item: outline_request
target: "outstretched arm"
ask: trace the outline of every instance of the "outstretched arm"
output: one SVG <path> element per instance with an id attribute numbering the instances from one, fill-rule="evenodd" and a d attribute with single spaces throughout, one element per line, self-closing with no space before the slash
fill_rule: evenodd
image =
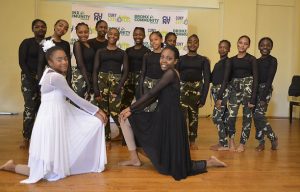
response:
<path id="1" fill-rule="evenodd" d="M 64 76 L 60 74 L 53 72 L 52 72 L 48 75 L 50 75 L 50 85 L 51 85 L 58 89 L 67 97 L 71 100 L 78 106 L 87 112 L 93 115 L 95 115 L 97 112 L 99 108 L 86 100 L 77 95 L 69 86 Z"/>

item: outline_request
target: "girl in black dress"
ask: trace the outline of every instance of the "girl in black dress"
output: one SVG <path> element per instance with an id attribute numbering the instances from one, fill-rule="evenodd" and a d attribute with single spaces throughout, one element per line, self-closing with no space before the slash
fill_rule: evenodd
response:
<path id="1" fill-rule="evenodd" d="M 62 36 L 66 34 L 68 30 L 69 26 L 68 22 L 66 20 L 60 19 L 58 20 L 57 20 L 54 26 L 54 32 L 52 36 L 46 38 L 46 40 L 48 40 L 52 39 L 53 43 L 57 46 L 61 47 L 65 52 L 68 58 L 69 63 L 68 70 L 66 78 L 69 85 L 71 86 L 71 57 L 70 46 L 69 42 L 66 41 L 62 39 Z M 39 80 L 42 77 L 43 73 L 44 70 L 47 63 L 45 56 L 45 54 L 41 46 L 39 53 L 39 58 L 38 75 Z"/>
<path id="2" fill-rule="evenodd" d="M 127 80 L 124 87 L 124 93 L 122 97 L 122 109 L 128 108 L 133 100 L 135 96 L 138 97 L 138 91 L 136 91 L 140 77 L 143 60 L 144 55 L 151 51 L 146 47 L 144 46 L 143 41 L 145 38 L 145 29 L 141 27 L 136 27 L 133 32 L 133 38 L 135 42 L 135 45 L 131 47 L 126 49 L 126 52 L 128 56 L 129 72 Z"/>
<path id="3" fill-rule="evenodd" d="M 24 100 L 23 126 L 23 138 L 24 138 L 23 142 L 20 146 L 20 148 L 28 148 L 32 130 L 35 119 L 40 103 L 39 89 L 37 75 L 38 67 L 38 63 L 39 47 L 41 42 L 45 37 L 47 29 L 46 23 L 42 20 L 36 18 L 32 23 L 32 32 L 34 33 L 34 37 L 30 38 L 24 39 L 20 45 L 19 50 L 19 63 L 21 70 L 21 88 Z"/>
<path id="4" fill-rule="evenodd" d="M 75 29 L 76 29 L 76 33 L 79 39 L 75 42 L 73 47 L 73 51 L 76 61 L 77 66 L 72 69 L 72 78 L 73 76 L 72 86 L 74 90 L 80 97 L 88 99 L 91 90 L 92 84 L 92 76 L 94 61 L 95 52 L 88 42 L 89 32 L 89 28 L 87 24 L 83 23 L 78 23 Z"/>
<path id="5" fill-rule="evenodd" d="M 227 165 L 214 157 L 212 157 L 207 160 L 193 161 L 190 156 L 190 151 L 185 120 L 180 105 L 180 85 L 179 74 L 174 68 L 179 56 L 176 52 L 175 47 L 166 47 L 162 52 L 160 59 L 160 64 L 161 68 L 164 72 L 162 77 L 156 86 L 129 107 L 123 110 L 120 114 L 120 122 L 127 145 L 131 156 L 129 161 L 120 162 L 120 165 L 140 166 L 141 162 L 136 151 L 135 137 L 137 141 L 151 161 L 155 168 L 162 174 L 171 175 L 174 179 L 178 180 L 186 178 L 188 176 L 206 172 L 206 167 L 217 166 L 223 167 Z M 153 112 L 144 112 L 143 109 L 154 97 L 158 97 L 158 104 L 156 110 Z"/>

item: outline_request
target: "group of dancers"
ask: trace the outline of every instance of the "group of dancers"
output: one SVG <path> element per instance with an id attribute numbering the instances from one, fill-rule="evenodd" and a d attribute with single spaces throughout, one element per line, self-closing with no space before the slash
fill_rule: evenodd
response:
<path id="1" fill-rule="evenodd" d="M 238 55 L 228 58 L 231 45 L 227 40 L 220 41 L 218 48 L 220 59 L 211 73 L 209 59 L 198 54 L 199 38 L 194 34 L 187 38 L 188 54 L 181 56 L 176 48 L 176 34 L 171 32 L 165 36 L 165 41 L 159 31 L 152 32 L 149 36 L 152 52 L 142 43 L 146 36 L 144 28 L 136 27 L 133 32 L 134 45 L 125 51 L 117 47 L 120 34 L 117 28 L 108 28 L 107 21 L 101 20 L 96 23 L 97 38 L 89 39 L 89 25 L 79 22 L 75 28 L 78 39 L 74 44 L 73 52 L 76 60 L 76 67 L 71 68 L 70 45 L 61 38 L 68 31 L 69 23 L 62 19 L 55 22 L 53 35 L 45 39 L 47 27 L 44 21 L 37 19 L 32 22 L 33 38 L 26 39 L 21 43 L 19 51 L 19 60 L 22 78 L 22 91 L 25 103 L 23 133 L 24 141 L 21 147 L 26 148 L 30 144 L 28 165 L 15 164 L 12 159 L 2 165 L 0 169 L 15 172 L 30 176 L 22 183 L 34 183 L 42 179 L 53 181 L 74 174 L 103 171 L 106 163 L 106 146 L 110 147 L 111 135 L 109 117 L 113 119 L 119 128 L 119 138 L 124 137 L 130 154 L 130 159 L 119 163 L 121 165 L 142 166 L 137 151 L 147 156 L 159 173 L 173 176 L 177 181 L 188 176 L 206 172 L 208 167 L 226 167 L 225 163 L 213 156 L 206 160 L 195 161 L 190 158 L 190 149 L 199 149 L 196 143 L 198 124 L 198 108 L 204 106 L 211 82 L 211 91 L 215 104 L 213 112 L 213 121 L 217 128 L 219 137 L 218 143 L 210 148 L 214 150 L 228 150 L 242 152 L 249 137 L 252 118 L 254 119 L 256 130 L 256 139 L 260 142 L 256 150 L 261 151 L 265 148 L 265 134 L 270 139 L 273 151 L 277 149 L 278 139 L 265 116 L 272 92 L 272 83 L 277 69 L 277 59 L 270 55 L 273 45 L 272 39 L 265 37 L 257 44 L 262 56 L 258 59 L 246 52 L 250 45 L 250 37 L 243 35 L 237 41 Z M 240 104 L 243 104 L 243 127 L 239 146 L 236 148 L 234 141 L 236 118 Z"/>

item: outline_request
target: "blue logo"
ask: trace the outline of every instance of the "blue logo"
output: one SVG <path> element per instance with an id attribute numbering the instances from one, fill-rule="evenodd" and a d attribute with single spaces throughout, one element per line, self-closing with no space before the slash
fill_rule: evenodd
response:
<path id="1" fill-rule="evenodd" d="M 162 19 L 162 24 L 169 24 L 171 19 L 171 17 L 169 16 L 163 16 Z"/>
<path id="2" fill-rule="evenodd" d="M 102 18 L 103 17 L 103 13 L 95 12 L 94 15 L 94 21 L 100 21 Z"/>

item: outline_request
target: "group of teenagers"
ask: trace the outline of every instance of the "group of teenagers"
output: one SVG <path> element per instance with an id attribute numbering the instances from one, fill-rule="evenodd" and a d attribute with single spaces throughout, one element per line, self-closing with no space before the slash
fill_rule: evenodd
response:
<path id="1" fill-rule="evenodd" d="M 124 51 L 117 46 L 120 34 L 117 28 L 108 28 L 107 21 L 101 20 L 96 23 L 97 38 L 89 39 L 89 26 L 85 23 L 78 23 L 75 29 L 79 40 L 74 43 L 73 52 L 76 62 L 76 67 L 71 67 L 70 44 L 61 38 L 68 31 L 69 23 L 61 18 L 55 23 L 53 36 L 45 38 L 47 27 L 43 20 L 37 19 L 32 22 L 33 38 L 24 39 L 19 48 L 19 62 L 21 69 L 22 91 L 25 103 L 25 110 L 23 116 L 23 133 L 24 141 L 20 147 L 25 148 L 29 146 L 28 165 L 16 164 L 11 160 L 2 165 L 0 169 L 30 176 L 21 183 L 34 183 L 42 179 L 53 181 L 75 174 L 103 171 L 107 162 L 106 151 L 113 139 L 124 138 L 130 154 L 129 160 L 118 163 L 122 166 L 142 166 L 138 152 L 148 157 L 155 168 L 161 174 L 170 175 L 177 181 L 189 176 L 207 172 L 207 167 L 227 167 L 225 163 L 213 156 L 205 160 L 191 160 L 190 149 L 197 150 L 198 109 L 204 106 L 211 82 L 211 93 L 215 103 L 213 111 L 213 121 L 217 128 L 219 137 L 218 144 L 209 147 L 213 150 L 227 150 L 243 152 L 250 134 L 251 122 L 253 117 L 256 129 L 256 138 L 259 142 L 256 150 L 261 151 L 265 148 L 265 135 L 271 140 L 271 150 L 277 150 L 278 140 L 265 116 L 272 92 L 272 84 L 277 68 L 277 59 L 270 55 L 274 42 L 268 37 L 261 38 L 258 45 L 261 55 L 258 59 L 246 52 L 250 45 L 250 38 L 244 35 L 239 38 L 237 44 L 238 54 L 228 59 L 231 43 L 226 40 L 220 41 L 218 47 L 220 58 L 211 73 L 209 59 L 198 54 L 199 38 L 194 34 L 188 37 L 187 44 L 188 54 L 180 56 L 176 46 L 177 34 L 170 32 L 164 38 L 159 31 L 152 32 L 149 37 L 152 51 L 142 44 L 146 36 L 144 28 L 136 27 L 133 32 L 134 45 Z M 243 104 L 243 122 L 240 143 L 236 148 L 234 141 L 236 120 L 240 104 Z M 109 120 L 111 116 L 118 127 L 120 135 L 112 139 Z"/>

